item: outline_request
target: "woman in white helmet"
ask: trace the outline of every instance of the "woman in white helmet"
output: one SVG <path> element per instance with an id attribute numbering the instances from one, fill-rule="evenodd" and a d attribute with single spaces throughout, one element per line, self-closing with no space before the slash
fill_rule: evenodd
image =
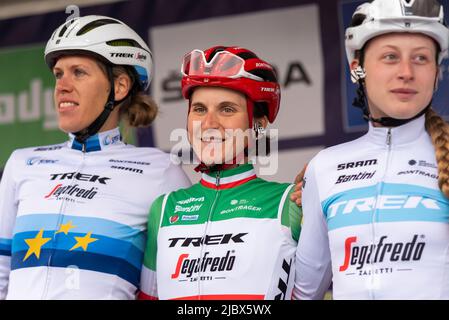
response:
<path id="1" fill-rule="evenodd" d="M 154 148 L 138 148 L 124 143 L 118 126 L 120 118 L 125 118 L 131 127 L 148 126 L 154 119 L 158 110 L 155 104 L 144 92 L 148 87 L 152 74 L 152 55 L 145 42 L 131 29 L 121 21 L 106 16 L 86 16 L 64 23 L 54 32 L 45 49 L 45 59 L 56 79 L 54 98 L 60 129 L 69 134 L 69 141 L 58 145 L 16 150 L 7 162 L 0 186 L 0 298 L 17 299 L 134 299 L 138 288 L 146 236 L 147 215 L 152 202 L 158 195 L 191 185 L 190 181 L 179 167 L 172 164 L 168 155 Z"/>
<path id="2" fill-rule="evenodd" d="M 375 0 L 358 7 L 353 16 L 352 23 L 346 31 L 346 51 L 351 70 L 352 79 L 359 85 L 357 98 L 354 105 L 362 108 L 365 117 L 369 122 L 369 132 L 359 139 L 323 150 L 308 165 L 305 177 L 302 197 L 304 218 L 297 254 L 297 264 L 294 297 L 300 299 L 321 299 L 333 280 L 333 297 L 337 299 L 449 299 L 449 256 L 447 250 L 449 239 L 449 157 L 449 126 L 431 108 L 432 97 L 437 88 L 439 65 L 448 52 L 449 31 L 444 23 L 443 8 L 437 0 Z"/>

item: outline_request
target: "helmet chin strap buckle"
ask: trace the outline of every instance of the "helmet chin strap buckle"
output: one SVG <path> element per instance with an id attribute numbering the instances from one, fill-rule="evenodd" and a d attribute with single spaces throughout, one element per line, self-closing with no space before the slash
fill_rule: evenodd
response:
<path id="1" fill-rule="evenodd" d="M 365 79 L 366 75 L 365 69 L 361 66 L 360 65 L 355 68 L 351 70 L 350 75 L 351 73 L 351 80 L 353 83 L 357 83 L 360 81 Z"/>

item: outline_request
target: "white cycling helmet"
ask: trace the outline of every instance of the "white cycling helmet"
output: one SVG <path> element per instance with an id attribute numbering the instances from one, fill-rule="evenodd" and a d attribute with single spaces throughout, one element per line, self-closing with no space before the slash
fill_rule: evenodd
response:
<path id="1" fill-rule="evenodd" d="M 438 59 L 438 64 L 448 55 L 449 30 L 444 22 L 444 16 L 443 7 L 438 0 L 374 0 L 374 1 L 360 5 L 353 14 L 351 26 L 346 29 L 345 37 L 346 55 L 350 64 L 355 57 L 355 52 L 363 48 L 366 42 L 374 37 L 388 33 L 399 32 L 422 33 L 434 39 L 440 46 L 440 51 Z"/>
<path id="2" fill-rule="evenodd" d="M 146 90 L 149 86 L 152 76 L 152 54 L 147 45 L 139 35 L 124 23 L 116 19 L 105 16 L 89 15 L 67 21 L 56 29 L 47 43 L 45 50 L 45 60 L 48 66 L 52 69 L 59 55 L 69 52 L 70 51 L 92 53 L 98 55 L 111 63 L 115 65 L 128 65 L 133 67 L 139 77 L 139 82 L 141 90 Z"/>

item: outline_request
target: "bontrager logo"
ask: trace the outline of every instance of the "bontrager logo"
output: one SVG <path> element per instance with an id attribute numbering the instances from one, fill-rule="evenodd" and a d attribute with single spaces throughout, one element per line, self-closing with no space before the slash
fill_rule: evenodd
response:
<path id="1" fill-rule="evenodd" d="M 395 195 L 381 195 L 377 197 L 372 197 L 353 199 L 350 200 L 337 202 L 330 205 L 328 211 L 328 218 L 332 218 L 339 214 L 350 214 L 356 212 L 367 212 L 372 211 L 375 209 L 381 210 L 406 209 L 425 208 L 435 210 L 440 210 L 437 200 L 426 198 L 419 196 Z"/>
<path id="2" fill-rule="evenodd" d="M 344 163 L 340 164 L 337 165 L 337 170 L 342 170 L 347 169 L 360 167 L 369 166 L 377 164 L 377 159 L 371 159 L 369 160 L 364 160 L 353 162 Z"/>
<path id="3" fill-rule="evenodd" d="M 360 270 L 367 264 L 380 263 L 386 261 L 394 262 L 399 261 L 417 261 L 421 259 L 425 246 L 425 242 L 418 242 L 418 234 L 415 234 L 410 242 L 387 242 L 388 235 L 380 237 L 379 242 L 375 244 L 363 245 L 356 245 L 357 240 L 357 236 L 348 237 L 345 241 L 345 254 L 343 263 L 339 268 L 340 272 L 346 271 L 350 266 L 355 266 L 356 270 Z M 423 234 L 420 238 L 424 238 Z"/>
<path id="4" fill-rule="evenodd" d="M 70 180 L 75 179 L 81 181 L 94 182 L 98 182 L 101 184 L 106 184 L 106 181 L 111 179 L 112 178 L 105 177 L 101 177 L 97 175 L 85 174 L 74 172 L 69 172 L 71 173 L 66 173 L 50 174 L 51 177 L 50 180 Z"/>
<path id="5" fill-rule="evenodd" d="M 205 252 L 203 258 L 189 259 L 189 254 L 181 254 L 178 259 L 174 273 L 171 276 L 172 279 L 176 279 L 182 276 L 189 278 L 196 274 L 200 272 L 215 272 L 230 271 L 233 269 L 236 258 L 236 256 L 230 254 L 234 252 L 229 250 L 228 250 L 225 256 L 210 257 L 210 252 Z M 206 276 L 200 280 L 212 280 L 212 276 Z M 194 278 L 192 281 L 198 280 Z"/>
<path id="6" fill-rule="evenodd" d="M 227 244 L 231 242 L 238 243 L 244 243 L 243 237 L 249 233 L 239 233 L 235 235 L 231 233 L 231 234 L 207 235 L 203 237 L 192 237 L 186 238 L 182 237 L 178 238 L 172 238 L 168 239 L 170 242 L 169 247 L 174 247 L 178 244 L 180 244 L 180 247 L 187 247 L 191 246 L 198 247 L 202 244 L 208 245 L 212 245 Z"/>
<path id="7" fill-rule="evenodd" d="M 109 159 L 109 162 L 118 163 L 137 164 L 135 165 L 149 165 L 152 163 L 148 162 L 137 161 L 129 160 L 123 160 L 113 159 Z"/>
<path id="8" fill-rule="evenodd" d="M 435 179 L 438 179 L 438 175 L 435 173 L 430 173 L 420 170 L 405 170 L 407 171 L 402 171 L 398 172 L 398 175 L 418 175 Z"/>

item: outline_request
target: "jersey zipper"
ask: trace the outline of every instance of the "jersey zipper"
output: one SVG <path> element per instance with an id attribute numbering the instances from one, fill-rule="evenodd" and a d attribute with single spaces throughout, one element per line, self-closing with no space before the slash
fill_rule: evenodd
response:
<path id="1" fill-rule="evenodd" d="M 44 289 L 43 295 L 42 299 L 46 299 L 48 294 L 49 286 L 51 282 L 51 269 L 54 252 L 56 251 L 56 244 L 57 246 L 56 237 L 56 233 L 55 233 L 52 240 L 54 243 L 54 247 L 51 251 L 48 259 L 47 266 L 47 276 Z M 67 203 L 66 199 L 63 194 L 63 198 L 61 201 L 61 203 L 55 230 L 59 228 L 63 220 L 64 216 L 63 211 L 64 213 Z M 84 165 L 86 153 L 86 145 L 84 142 L 82 145 L 82 160 L 80 166 L 73 176 L 69 186 L 73 186 L 76 181 L 75 177 L 82 169 Z"/>
<path id="2" fill-rule="evenodd" d="M 220 183 L 220 171 L 217 171 L 216 175 L 216 179 L 215 183 L 216 189 L 214 200 L 210 209 L 208 215 L 206 222 L 206 225 L 204 229 L 204 233 L 202 238 L 203 240 L 201 244 L 200 256 L 200 267 L 198 273 L 198 281 L 197 279 L 198 287 L 198 300 L 201 300 L 201 296 L 202 292 L 201 287 L 201 282 L 202 268 L 204 252 L 206 248 L 207 245 L 204 244 L 204 240 L 207 234 L 208 234 L 208 230 L 210 225 L 210 221 L 213 214 L 213 212 L 216 206 L 217 201 L 219 197 L 220 191 L 219 187 Z"/>
<path id="3" fill-rule="evenodd" d="M 388 171 L 389 164 L 391 155 L 391 151 L 392 139 L 391 128 L 388 128 L 385 143 L 386 143 L 387 151 L 385 167 L 383 175 L 380 180 L 377 186 L 376 198 L 375 199 L 373 211 L 371 227 L 372 235 L 372 246 L 373 250 L 376 243 L 376 225 L 378 218 L 377 199 L 383 194 L 384 182 L 386 178 Z M 378 281 L 376 276 L 374 272 L 374 268 L 375 262 L 369 261 L 371 270 L 370 279 L 370 299 L 376 299 L 375 288 L 378 284 L 374 282 Z M 370 260 L 375 258 L 375 256 L 371 254 L 370 256 Z"/>

